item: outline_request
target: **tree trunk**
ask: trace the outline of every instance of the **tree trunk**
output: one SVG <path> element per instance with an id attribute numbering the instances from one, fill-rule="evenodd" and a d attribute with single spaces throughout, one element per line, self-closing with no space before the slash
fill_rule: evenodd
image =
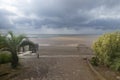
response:
<path id="1" fill-rule="evenodd" d="M 33 46 L 29 45 L 29 51 L 32 51 L 32 47 Z"/>
<path id="2" fill-rule="evenodd" d="M 25 49 L 23 45 L 22 49 L 23 47 L 23 52 L 25 52 Z"/>
<path id="3" fill-rule="evenodd" d="M 21 52 L 21 47 L 19 47 L 18 50 L 18 52 Z"/>
<path id="4" fill-rule="evenodd" d="M 14 70 L 18 65 L 18 61 L 19 61 L 17 54 L 17 52 L 13 52 L 15 53 L 12 53 L 12 56 L 11 65 Z"/>

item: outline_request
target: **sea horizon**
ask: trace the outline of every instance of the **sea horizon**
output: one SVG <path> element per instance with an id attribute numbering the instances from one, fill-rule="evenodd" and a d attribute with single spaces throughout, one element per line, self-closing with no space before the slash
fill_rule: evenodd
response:
<path id="1" fill-rule="evenodd" d="M 80 37 L 87 36 L 98 36 L 102 34 L 24 34 L 29 38 L 45 38 L 58 37 L 79 37 L 82 36 Z"/>

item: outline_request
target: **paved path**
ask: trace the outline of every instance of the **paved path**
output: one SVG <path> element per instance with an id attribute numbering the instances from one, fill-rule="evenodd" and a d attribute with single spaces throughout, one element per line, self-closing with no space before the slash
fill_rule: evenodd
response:
<path id="1" fill-rule="evenodd" d="M 71 55 L 66 54 L 68 55 L 59 55 L 61 54 L 54 55 L 50 55 L 48 54 L 52 54 L 52 51 L 55 52 L 53 51 L 55 50 L 51 50 L 51 52 L 46 53 L 46 55 L 41 55 L 43 56 L 38 59 L 35 58 L 37 57 L 32 57 L 25 59 L 21 59 L 21 61 L 26 68 L 23 73 L 17 76 L 16 78 L 12 79 L 13 80 L 97 80 L 96 78 L 89 68 L 86 62 L 83 58 L 84 55 L 78 55 L 78 52 L 74 53 L 69 51 L 69 54 Z M 61 51 L 63 52 L 62 48 L 61 50 L 57 50 L 60 52 Z M 80 50 L 79 53 L 81 53 Z"/>

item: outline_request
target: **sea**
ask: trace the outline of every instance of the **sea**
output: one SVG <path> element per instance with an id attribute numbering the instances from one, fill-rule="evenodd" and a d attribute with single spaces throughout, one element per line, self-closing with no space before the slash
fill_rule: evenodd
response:
<path id="1" fill-rule="evenodd" d="M 52 38 L 55 37 L 53 38 L 58 37 L 88 37 L 95 36 L 99 36 L 101 34 L 27 34 L 25 35 L 29 38 Z"/>

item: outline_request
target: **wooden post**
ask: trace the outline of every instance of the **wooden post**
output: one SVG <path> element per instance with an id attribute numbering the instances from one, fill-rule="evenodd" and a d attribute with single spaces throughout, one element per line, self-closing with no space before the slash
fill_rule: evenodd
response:
<path id="1" fill-rule="evenodd" d="M 38 53 L 39 49 L 39 45 L 37 44 L 35 45 L 36 49 L 37 58 L 39 58 L 39 51 Z"/>
<path id="2" fill-rule="evenodd" d="M 22 49 L 24 53 L 25 51 L 25 49 L 23 45 Z"/>

